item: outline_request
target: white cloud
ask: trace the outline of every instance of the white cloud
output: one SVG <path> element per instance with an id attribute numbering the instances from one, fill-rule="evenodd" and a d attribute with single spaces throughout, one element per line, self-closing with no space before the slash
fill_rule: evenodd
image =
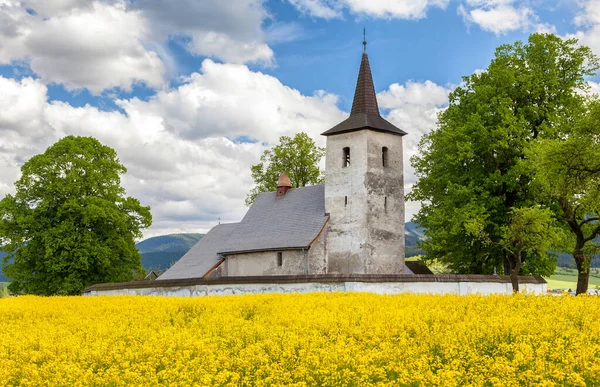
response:
<path id="1" fill-rule="evenodd" d="M 20 82 L 10 79 L 0 77 L 0 107 L 0 131 L 11 131 L 18 134 L 35 136 L 40 134 L 44 130 L 44 126 L 40 118 L 46 105 L 46 99 L 47 87 L 40 82 L 29 78 L 25 78 Z"/>
<path id="2" fill-rule="evenodd" d="M 459 5 L 458 11 L 467 25 L 474 23 L 478 25 L 481 29 L 492 32 L 497 35 L 505 34 L 511 31 L 518 30 L 529 30 L 533 28 L 543 29 L 544 28 L 552 28 L 548 25 L 536 24 L 538 18 L 533 10 L 524 4 L 520 4 L 515 0 L 468 0 L 463 4 Z"/>
<path id="3" fill-rule="evenodd" d="M 19 167 L 23 162 L 36 153 L 40 148 L 47 144 L 45 140 L 49 129 L 48 125 L 44 122 L 43 115 L 46 104 L 47 87 L 37 80 L 26 78 L 20 81 L 0 77 L 0 121 L 0 198 L 13 189 L 12 185 L 19 173 Z"/>
<path id="4" fill-rule="evenodd" d="M 94 1 L 84 0 L 21 0 L 21 4 L 28 9 L 35 11 L 36 14 L 43 18 L 49 18 L 70 12 L 75 9 L 90 9 L 94 7 Z"/>
<path id="5" fill-rule="evenodd" d="M 318 135 L 346 117 L 336 106 L 337 98 L 322 91 L 310 97 L 284 85 L 271 76 L 251 71 L 244 65 L 219 64 L 207 59 L 203 64 L 201 73 L 191 75 L 185 84 L 176 89 L 161 91 L 147 102 L 135 99 L 117 101 L 123 111 L 104 112 L 90 106 L 76 108 L 65 102 L 47 102 L 47 90 L 42 81 L 28 78 L 19 81 L 0 77 L 0 165 L 0 197 L 14 189 L 12 184 L 18 178 L 20 165 L 33 155 L 44 151 L 46 147 L 66 135 L 93 136 L 115 149 L 128 171 L 123 180 L 127 192 L 152 208 L 154 224 L 146 236 L 175 232 L 196 232 L 209 230 L 218 221 L 238 221 L 245 213 L 244 197 L 251 188 L 250 166 L 257 162 L 266 142 L 275 143 L 281 135 L 291 135 L 305 130 L 322 146 L 325 140 Z M 242 135 L 253 137 L 258 143 L 239 143 L 231 140 Z"/>
<path id="6" fill-rule="evenodd" d="M 307 14 L 313 17 L 328 19 L 338 18 L 342 17 L 342 6 L 341 2 L 336 4 L 336 2 L 331 0 L 289 0 L 292 5 L 296 7 L 298 11 L 302 13 Z"/>
<path id="7" fill-rule="evenodd" d="M 600 24 L 600 2 L 593 0 L 579 0 L 580 10 L 576 16 L 574 21 L 576 25 L 581 26 L 586 26 L 591 27 Z"/>
<path id="8" fill-rule="evenodd" d="M 414 183 L 414 175 L 409 167 L 408 158 L 417 153 L 417 146 L 422 136 L 435 128 L 437 121 L 437 114 L 448 105 L 448 94 L 452 90 L 428 80 L 424 82 L 407 81 L 404 86 L 397 83 L 393 84 L 386 90 L 378 94 L 378 100 L 380 107 L 390 110 L 386 118 L 408 133 L 404 142 L 406 161 L 405 159 L 406 179 L 407 183 Z"/>
<path id="9" fill-rule="evenodd" d="M 548 23 L 538 23 L 535 28 L 535 32 L 539 33 L 550 34 L 556 34 L 557 32 L 556 26 L 553 25 Z"/>
<path id="10" fill-rule="evenodd" d="M 25 9 L 29 3 L 9 2 L 0 7 L 0 20 L 4 20 L 0 45 L 0 63 L 9 64 L 14 61 L 29 61 L 32 70 L 40 76 L 45 83 L 55 82 L 64 84 L 68 89 L 87 88 L 96 94 L 107 88 L 120 87 L 127 90 L 134 82 L 144 82 L 152 87 L 161 86 L 163 75 L 163 64 L 155 52 L 147 50 L 143 44 L 147 31 L 147 23 L 138 12 L 128 11 L 123 3 L 107 4 L 99 2 L 88 2 L 84 7 L 74 7 L 76 1 L 64 1 L 50 6 L 45 2 L 30 2 L 32 7 L 42 4 L 39 15 L 30 15 Z"/>
<path id="11" fill-rule="evenodd" d="M 409 134 L 404 137 L 404 148 L 405 190 L 407 194 L 416 180 L 414 170 L 410 164 L 409 158 L 418 153 L 418 144 L 422 136 L 435 128 L 437 123 L 437 114 L 447 107 L 450 88 L 442 86 L 428 80 L 424 82 L 407 81 L 403 86 L 397 83 L 392 84 L 388 89 L 378 94 L 379 106 L 390 111 L 386 118 Z M 406 216 L 407 222 L 420 209 L 420 203 L 406 202 Z"/>
<path id="12" fill-rule="evenodd" d="M 197 33 L 189 46 L 192 52 L 213 57 L 218 57 L 223 59 L 228 62 L 235 63 L 257 62 L 269 66 L 273 64 L 273 52 L 268 45 L 259 41 L 240 42 L 232 39 L 226 34 L 214 32 Z"/>
<path id="13" fill-rule="evenodd" d="M 153 38 L 159 41 L 163 41 L 169 36 L 184 36 L 190 38 L 188 49 L 195 54 L 219 58 L 227 62 L 238 63 L 254 62 L 269 65 L 273 64 L 273 52 L 265 42 L 265 34 L 260 26 L 269 16 L 263 4 L 263 0 L 205 0 L 201 1 L 193 0 L 167 1 L 159 0 L 136 0 L 131 6 L 139 10 L 151 21 Z"/>
<path id="14" fill-rule="evenodd" d="M 70 89 L 86 87 L 93 92 L 98 93 L 107 88 L 117 86 L 127 90 L 135 81 L 143 81 L 150 86 L 157 87 L 162 83 L 163 65 L 156 53 L 145 49 L 142 43 L 147 32 L 147 24 L 138 12 L 127 11 L 123 5 L 106 5 L 95 2 L 91 9 L 83 10 L 76 9 L 38 24 L 32 31 L 26 42 L 31 54 L 31 69 L 41 76 L 44 81 L 61 83 Z"/>
<path id="15" fill-rule="evenodd" d="M 335 18 L 339 18 L 343 16 L 343 10 L 346 9 L 353 14 L 364 15 L 378 18 L 393 19 L 420 19 L 426 17 L 427 11 L 431 8 L 436 7 L 444 9 L 448 6 L 449 0 L 397 0 L 393 1 L 387 0 L 289 0 L 298 10 L 311 16 L 328 19 Z"/>
<path id="16" fill-rule="evenodd" d="M 23 57 L 26 53 L 25 44 L 25 38 L 30 32 L 29 25 L 34 17 L 30 15 L 16 1 L 6 0 L 0 0 L 0 64 L 5 64 L 9 63 L 14 59 Z"/>
<path id="17" fill-rule="evenodd" d="M 345 0 L 352 12 L 357 13 L 363 13 L 370 16 L 385 18 L 412 19 L 420 19 L 426 17 L 427 9 L 435 7 L 445 9 L 450 0 L 398 0 L 394 1 L 384 0 Z"/>
<path id="18" fill-rule="evenodd" d="M 185 48 L 193 54 L 214 57 L 232 63 L 253 62 L 269 66 L 274 63 L 273 52 L 266 42 L 267 37 L 261 26 L 269 16 L 261 0 L 233 0 L 225 2 L 218 0 L 164 2 L 157 0 L 137 0 L 133 2 L 126 0 L 0 0 L 0 64 L 26 63 L 46 83 L 61 83 L 71 90 L 85 88 L 96 94 L 115 87 L 127 90 L 135 83 L 142 82 L 153 88 L 161 88 L 165 77 L 165 63 L 171 71 L 176 65 L 165 47 L 169 38 L 176 37 L 183 38 Z M 278 23 L 279 29 L 286 28 L 282 23 Z"/>
<path id="19" fill-rule="evenodd" d="M 600 56 L 600 23 L 591 28 L 584 30 L 575 32 L 575 33 L 566 35 L 567 38 L 576 38 L 579 44 L 590 47 L 596 56 Z"/>
<path id="20" fill-rule="evenodd" d="M 580 9 L 574 20 L 575 25 L 582 29 L 572 34 L 567 34 L 566 38 L 577 38 L 580 44 L 590 47 L 597 56 L 600 56 L 600 2 L 596 0 L 582 0 L 584 1 L 579 1 Z"/>
<path id="21" fill-rule="evenodd" d="M 153 117 L 160 116 L 164 121 L 164 129 L 184 138 L 195 139 L 218 135 L 234 138 L 241 136 L 248 136 L 261 141 L 276 142 L 280 135 L 304 131 L 316 138 L 323 129 L 323 123 L 332 123 L 331 117 L 343 118 L 336 106 L 337 97 L 320 91 L 310 97 L 303 96 L 299 91 L 282 85 L 278 79 L 271 76 L 250 71 L 245 65 L 218 64 L 210 60 L 205 60 L 202 65 L 201 73 L 194 73 L 188 78 L 187 83 L 175 90 L 160 92 L 148 102 L 137 100 L 119 101 L 119 105 L 129 113 L 142 117 Z"/>

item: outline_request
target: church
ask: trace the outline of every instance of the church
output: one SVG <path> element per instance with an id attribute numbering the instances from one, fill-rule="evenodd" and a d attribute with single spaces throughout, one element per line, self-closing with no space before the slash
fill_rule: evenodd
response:
<path id="1" fill-rule="evenodd" d="M 276 192 L 260 193 L 240 223 L 221 224 L 211 229 L 190 251 L 159 277 L 156 281 L 192 278 L 217 278 L 222 277 L 319 275 L 326 274 L 352 275 L 387 274 L 393 275 L 414 273 L 405 265 L 404 224 L 405 220 L 403 162 L 403 137 L 406 133 L 386 120 L 380 115 L 365 43 L 365 49 L 362 56 L 351 112 L 348 118 L 322 134 L 326 139 L 325 184 L 298 188 L 293 188 L 288 176 L 283 172 L 279 178 Z"/>
<path id="2" fill-rule="evenodd" d="M 259 194 L 240 223 L 219 224 L 213 228 L 177 262 L 155 280 L 93 285 L 83 290 L 85 296 L 126 294 L 172 296 L 207 296 L 243 294 L 317 292 L 368 292 L 382 294 L 416 293 L 459 294 L 512 294 L 512 285 L 508 276 L 439 274 L 435 275 L 424 265 L 417 261 L 405 261 L 405 226 L 403 155 L 403 137 L 406 133 L 386 120 L 380 115 L 366 48 L 362 56 L 351 112 L 348 118 L 322 134 L 326 139 L 325 184 L 294 188 L 285 172 L 279 176 L 276 191 Z M 533 294 L 545 294 L 546 282 L 541 276 L 518 278 L 524 290 Z"/>

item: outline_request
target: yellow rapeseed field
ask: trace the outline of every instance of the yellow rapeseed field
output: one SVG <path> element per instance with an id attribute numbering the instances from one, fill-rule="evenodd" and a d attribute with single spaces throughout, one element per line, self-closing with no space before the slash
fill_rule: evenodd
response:
<path id="1" fill-rule="evenodd" d="M 490 296 L 439 296 L 411 295 L 381 296 L 369 294 L 314 293 L 310 294 L 234 296 L 196 298 L 136 297 L 19 297 L 0 300 L 0 386 L 264 386 L 283 385 L 306 386 L 582 386 L 600 386 L 600 298 L 582 297 Z"/>

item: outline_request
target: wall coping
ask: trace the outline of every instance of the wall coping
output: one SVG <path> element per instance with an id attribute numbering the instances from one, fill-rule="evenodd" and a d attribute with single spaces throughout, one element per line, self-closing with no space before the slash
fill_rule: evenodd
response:
<path id="1" fill-rule="evenodd" d="M 297 275 L 275 276 L 248 276 L 208 278 L 196 278 L 161 280 L 149 280 L 115 283 L 96 284 L 86 288 L 82 293 L 88 293 L 94 291 L 102 291 L 128 289 L 180 287 L 200 285 L 245 284 L 275 284 L 298 283 L 339 283 L 348 282 L 381 283 L 397 282 L 401 283 L 418 282 L 428 283 L 449 282 L 498 283 L 510 283 L 510 276 L 486 275 L 461 275 L 445 274 L 441 275 L 395 274 L 391 275 L 385 274 L 356 274 L 350 275 L 328 274 L 318 275 Z M 543 284 L 547 282 L 540 276 L 519 276 L 519 284 Z"/>

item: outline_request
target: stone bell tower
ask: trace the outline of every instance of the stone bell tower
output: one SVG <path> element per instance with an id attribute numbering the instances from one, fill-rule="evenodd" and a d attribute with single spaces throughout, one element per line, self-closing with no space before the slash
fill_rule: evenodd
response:
<path id="1" fill-rule="evenodd" d="M 326 152 L 325 207 L 330 217 L 327 230 L 327 272 L 345 274 L 401 274 L 404 270 L 404 234 L 403 137 L 406 133 L 380 116 L 365 43 L 363 52 L 350 117 L 322 134 L 327 137 Z"/>

